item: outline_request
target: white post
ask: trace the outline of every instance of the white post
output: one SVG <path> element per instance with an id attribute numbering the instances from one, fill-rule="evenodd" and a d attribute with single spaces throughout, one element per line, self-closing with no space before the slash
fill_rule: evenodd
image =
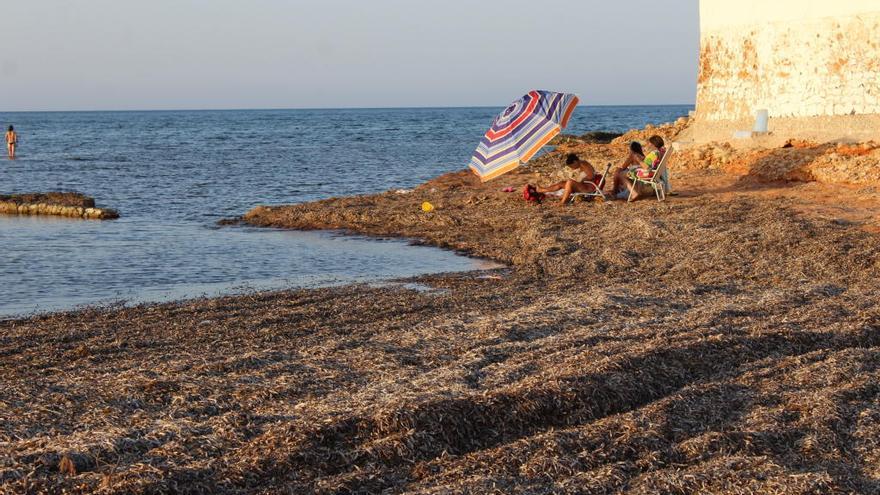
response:
<path id="1" fill-rule="evenodd" d="M 756 113 L 755 125 L 753 130 L 755 133 L 764 134 L 768 133 L 769 123 L 769 113 L 767 109 L 759 109 Z"/>

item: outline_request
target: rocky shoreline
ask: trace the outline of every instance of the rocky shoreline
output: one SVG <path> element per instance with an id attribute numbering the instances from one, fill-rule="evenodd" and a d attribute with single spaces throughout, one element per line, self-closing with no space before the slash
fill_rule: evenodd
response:
<path id="1" fill-rule="evenodd" d="M 0 214 L 17 215 L 46 215 L 76 218 L 105 220 L 119 218 L 117 210 L 106 208 L 97 208 L 93 198 L 76 193 L 49 192 L 51 193 L 41 193 L 6 195 L 0 195 Z"/>
<path id="2" fill-rule="evenodd" d="M 43 315 L 0 323 L 0 365 L 6 384 L 0 393 L 0 486 L 7 491 L 153 493 L 162 491 L 340 493 L 877 493 L 880 473 L 880 236 L 869 231 L 880 208 L 869 191 L 860 189 L 868 216 L 855 216 L 822 199 L 838 189 L 815 184 L 771 182 L 673 162 L 677 198 L 655 201 L 531 205 L 502 187 L 554 180 L 565 149 L 500 179 L 483 185 L 467 171 L 447 174 L 403 194 L 394 192 L 251 210 L 241 221 L 254 225 L 304 229 L 344 229 L 368 235 L 399 236 L 504 262 L 510 269 L 416 278 L 437 291 L 361 286 L 263 293 L 177 303 Z M 626 135 L 610 143 L 577 143 L 578 152 L 597 164 L 615 160 L 626 145 Z M 420 210 L 424 200 L 436 206 L 430 213 Z"/>

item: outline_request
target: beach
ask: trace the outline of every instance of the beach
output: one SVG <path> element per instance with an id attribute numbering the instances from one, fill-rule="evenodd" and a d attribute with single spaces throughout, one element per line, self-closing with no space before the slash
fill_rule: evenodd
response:
<path id="1" fill-rule="evenodd" d="M 880 495 L 880 1 L 700 0 L 693 2 L 558 2 L 543 10 L 533 2 L 322 2 L 161 2 L 15 3 L 5 5 L 2 120 L 6 148 L 0 177 L 0 494 L 717 495 Z"/>
<path id="2" fill-rule="evenodd" d="M 9 492 L 406 493 L 874 493 L 880 489 L 880 351 L 880 243 L 877 236 L 877 191 L 868 186 L 782 181 L 734 167 L 742 155 L 729 151 L 730 168 L 689 165 L 716 161 L 687 155 L 673 172 L 675 196 L 666 201 L 584 202 L 562 207 L 549 200 L 536 206 L 501 188 L 550 180 L 571 148 L 598 164 L 620 155 L 628 135 L 609 144 L 583 143 L 561 148 L 500 179 L 482 185 L 468 170 L 445 174 L 408 191 L 341 197 L 295 205 L 256 207 L 238 220 L 249 225 L 293 229 L 336 229 L 373 236 L 400 237 L 504 263 L 506 268 L 408 278 L 409 286 L 350 286 L 262 293 L 144 306 L 81 310 L 0 322 L 0 348 L 5 386 L 0 396 L 1 487 Z M 674 138 L 686 125 L 646 130 Z M 854 201 L 850 210 L 831 200 L 843 190 Z M 424 200 L 436 207 L 431 213 L 420 210 Z"/>

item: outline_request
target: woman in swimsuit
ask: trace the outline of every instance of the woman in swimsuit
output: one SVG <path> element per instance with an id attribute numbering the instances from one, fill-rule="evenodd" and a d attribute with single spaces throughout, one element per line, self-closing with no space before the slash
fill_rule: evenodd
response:
<path id="1" fill-rule="evenodd" d="M 585 160 L 581 160 L 576 154 L 572 153 L 566 157 L 566 166 L 572 169 L 582 172 L 583 176 L 580 181 L 570 180 L 560 182 L 544 187 L 537 187 L 537 193 L 548 193 L 563 190 L 560 204 L 565 205 L 573 192 L 592 192 L 597 189 L 596 185 L 593 181 L 596 174 L 595 170 L 591 163 Z"/>
<path id="2" fill-rule="evenodd" d="M 17 136 L 13 126 L 10 124 L 6 133 L 6 139 L 8 155 L 9 159 L 15 159 L 15 150 L 17 142 Z"/>

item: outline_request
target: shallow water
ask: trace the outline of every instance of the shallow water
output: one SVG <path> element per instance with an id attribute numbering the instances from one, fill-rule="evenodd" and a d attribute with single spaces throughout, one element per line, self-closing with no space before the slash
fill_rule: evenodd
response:
<path id="1" fill-rule="evenodd" d="M 125 300 L 152 301 L 234 292 L 251 288 L 275 288 L 377 280 L 412 275 L 483 268 L 485 263 L 433 248 L 410 246 L 402 241 L 379 241 L 328 233 L 287 232 L 236 227 L 216 228 L 217 219 L 240 215 L 256 205 L 294 203 L 330 197 L 412 187 L 438 174 L 463 168 L 484 131 L 500 108 L 464 108 L 460 109 L 412 109 L 10 113 L 2 118 L 15 125 L 20 137 L 17 161 L 0 160 L 0 194 L 72 189 L 95 197 L 98 205 L 119 209 L 122 219 L 104 222 L 63 219 L 0 216 L 0 316 L 69 308 L 77 305 Z M 687 113 L 691 106 L 578 108 L 567 132 L 578 134 L 593 130 L 622 130 L 668 121 Z"/>

